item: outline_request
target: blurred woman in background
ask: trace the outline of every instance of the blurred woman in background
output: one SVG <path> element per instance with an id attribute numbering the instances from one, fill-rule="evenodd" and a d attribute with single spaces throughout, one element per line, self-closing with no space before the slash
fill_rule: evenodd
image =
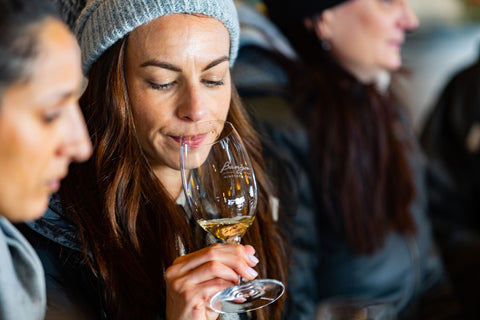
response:
<path id="1" fill-rule="evenodd" d="M 443 281 L 444 275 L 441 261 L 436 253 L 426 209 L 422 158 L 406 111 L 399 103 L 391 86 L 390 73 L 398 70 L 402 67 L 401 49 L 406 33 L 418 27 L 418 21 L 407 0 L 297 0 L 265 0 L 268 15 L 288 40 L 295 53 L 288 55 L 259 46 L 241 47 L 238 66 L 247 60 L 253 64 L 270 65 L 269 72 L 273 75 L 273 63 L 290 81 L 284 86 L 289 92 L 280 97 L 290 110 L 280 110 L 281 102 L 269 106 L 270 113 L 257 111 L 269 103 L 264 100 L 262 105 L 255 105 L 261 95 L 258 91 L 252 94 L 259 85 L 248 87 L 248 78 L 235 78 L 242 96 L 249 99 L 255 114 L 259 114 L 275 128 L 272 135 L 279 145 L 289 152 L 310 176 L 311 188 L 317 212 L 310 220 L 316 227 L 315 231 L 297 231 L 296 244 L 309 244 L 311 235 L 316 232 L 319 239 L 312 254 L 320 258 L 313 267 L 317 278 L 317 292 L 312 293 L 314 304 L 317 294 L 320 301 L 335 297 L 345 297 L 387 302 L 392 305 L 400 316 L 409 317 L 414 313 L 420 298 Z M 293 137 L 290 123 L 299 123 Z M 278 120 L 281 113 L 288 115 L 286 119 Z"/>

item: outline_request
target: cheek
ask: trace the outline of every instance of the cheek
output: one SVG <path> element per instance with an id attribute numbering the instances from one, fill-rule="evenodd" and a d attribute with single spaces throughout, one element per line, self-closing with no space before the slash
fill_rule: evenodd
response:
<path id="1" fill-rule="evenodd" d="M 6 175 L 14 179 L 11 181 L 27 180 L 26 173 L 28 171 L 29 163 L 33 168 L 35 165 L 35 157 L 38 156 L 38 149 L 41 149 L 41 144 L 38 143 L 35 130 L 32 130 L 31 123 L 19 123 L 14 126 L 4 126 L 0 133 L 1 134 L 0 147 L 1 151 L 0 160 L 0 166 L 3 172 L 1 180 L 5 180 Z M 14 184 L 18 183 L 12 183 L 12 187 L 19 188 L 20 186 Z"/>
<path id="2" fill-rule="evenodd" d="M 2 142 L 0 161 L 0 190 L 1 202 L 0 209 L 10 220 L 17 221 L 35 219 L 44 212 L 48 203 L 48 192 L 43 180 L 43 175 L 46 170 L 47 164 L 46 149 L 40 144 L 31 143 L 28 139 L 11 139 L 5 146 L 5 141 Z M 14 134 L 9 137 L 13 138 Z"/>
<path id="3" fill-rule="evenodd" d="M 229 84 L 225 86 L 225 89 L 220 91 L 216 96 L 214 100 L 215 104 L 215 110 L 213 110 L 216 119 L 220 119 L 225 120 L 227 117 L 230 106 L 231 100 L 231 88 L 230 84 Z"/>
<path id="4" fill-rule="evenodd" d="M 163 119 L 164 116 L 161 114 L 161 110 L 150 105 L 148 101 L 141 100 L 137 100 L 135 104 L 136 105 L 132 105 L 132 109 L 133 117 L 135 125 L 135 129 L 141 143 L 143 143 L 145 139 L 148 139 L 149 135 L 158 128 L 159 122 L 158 124 L 159 119 Z"/>
<path id="5" fill-rule="evenodd" d="M 129 85 L 128 95 L 137 132 L 146 132 L 151 130 L 159 120 L 164 119 L 168 116 L 169 107 L 172 103 L 156 91 L 148 88 L 140 80 L 134 79 Z"/>

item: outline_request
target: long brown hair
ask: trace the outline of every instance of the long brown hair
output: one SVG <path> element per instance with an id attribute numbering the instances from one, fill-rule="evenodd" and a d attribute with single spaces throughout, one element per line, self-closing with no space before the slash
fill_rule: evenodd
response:
<path id="1" fill-rule="evenodd" d="M 178 243 L 182 244 L 187 252 L 198 250 L 204 245 L 193 239 L 191 228 L 183 211 L 176 205 L 151 169 L 137 140 L 124 77 L 124 53 L 128 35 L 108 49 L 93 66 L 90 72 L 88 85 L 80 101 L 94 147 L 93 157 L 86 163 L 72 166 L 69 176 L 62 187 L 60 195 L 68 216 L 78 226 L 82 239 L 84 251 L 83 257 L 100 281 L 106 313 L 111 319 L 151 319 L 165 315 L 166 303 L 166 288 L 164 272 L 179 255 Z M 273 219 L 269 199 L 272 194 L 270 184 L 264 172 L 259 139 L 254 131 L 234 89 L 228 118 L 236 127 L 243 139 L 252 161 L 258 182 L 258 206 L 256 220 L 243 239 L 243 243 L 253 245 L 261 262 L 258 266 L 259 277 L 271 277 L 286 282 L 286 252 L 282 238 Z M 257 319 L 280 319 L 283 300 L 254 314 Z"/>
<path id="2" fill-rule="evenodd" d="M 286 66 L 292 80 L 293 105 L 308 129 L 310 140 L 310 150 L 314 175 L 315 192 L 320 196 L 321 203 L 320 207 L 328 213 L 327 225 L 335 225 L 357 253 L 371 253 L 380 248 L 389 232 L 393 230 L 406 235 L 415 234 L 416 228 L 410 209 L 415 193 L 413 177 L 407 154 L 412 146 L 410 139 L 412 135 L 402 118 L 407 113 L 400 108 L 392 91 L 381 93 L 372 85 L 364 85 L 342 68 L 322 45 L 315 33 L 306 29 L 302 23 L 276 21 L 299 55 L 299 60 L 292 62 L 280 57 L 282 64 Z"/>

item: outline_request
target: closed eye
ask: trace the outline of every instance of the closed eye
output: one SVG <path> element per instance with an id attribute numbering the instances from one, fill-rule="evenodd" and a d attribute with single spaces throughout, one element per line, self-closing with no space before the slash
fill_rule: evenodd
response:
<path id="1" fill-rule="evenodd" d="M 222 80 L 215 81 L 211 80 L 204 80 L 204 83 L 209 87 L 216 87 L 224 85 L 224 81 Z"/>
<path id="2" fill-rule="evenodd" d="M 159 84 L 151 82 L 148 82 L 148 83 L 152 89 L 157 90 L 166 90 L 174 86 L 175 82 L 172 82 L 164 84 Z"/>
<path id="3" fill-rule="evenodd" d="M 59 109 L 52 111 L 48 111 L 44 113 L 42 117 L 44 122 L 44 123 L 48 124 L 52 123 L 56 120 L 60 118 L 62 114 L 62 110 L 60 109 Z"/>

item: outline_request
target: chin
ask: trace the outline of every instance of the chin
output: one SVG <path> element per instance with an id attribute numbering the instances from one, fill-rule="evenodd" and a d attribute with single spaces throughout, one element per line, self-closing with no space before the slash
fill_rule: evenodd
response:
<path id="1" fill-rule="evenodd" d="M 2 205 L 2 215 L 6 218 L 13 223 L 18 223 L 31 221 L 39 219 L 46 211 L 48 207 L 50 196 L 49 194 L 42 194 L 44 195 L 30 196 L 22 195 L 19 197 L 15 197 Z"/>
<path id="2" fill-rule="evenodd" d="M 384 69 L 392 72 L 395 71 L 396 71 L 402 67 L 402 61 L 400 57 L 384 62 Z"/>
<path id="3" fill-rule="evenodd" d="M 31 221 L 36 220 L 40 218 L 44 215 L 47 210 L 50 197 L 50 195 L 47 196 L 32 202 L 29 207 L 25 210 L 25 216 L 21 218 L 24 221 Z"/>

